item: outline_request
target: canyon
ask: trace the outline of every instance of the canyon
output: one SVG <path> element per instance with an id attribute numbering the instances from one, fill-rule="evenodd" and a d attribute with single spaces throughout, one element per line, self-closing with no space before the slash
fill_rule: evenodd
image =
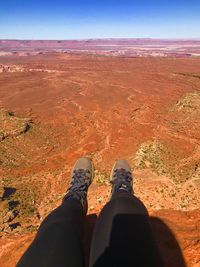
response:
<path id="1" fill-rule="evenodd" d="M 50 211 L 60 204 L 70 181 L 70 171 L 78 156 L 89 156 L 95 163 L 95 179 L 89 190 L 88 199 L 88 216 L 98 215 L 104 204 L 109 200 L 110 194 L 109 176 L 114 161 L 119 158 L 126 158 L 132 167 L 134 178 L 134 192 L 145 204 L 149 212 L 153 228 L 166 266 L 173 267 L 183 266 L 198 267 L 200 263 L 200 114 L 200 60 L 197 55 L 200 51 L 196 48 L 196 55 L 169 56 L 126 56 L 119 53 L 94 53 L 87 47 L 91 53 L 79 53 L 66 52 L 61 41 L 57 41 L 56 50 L 54 41 L 47 43 L 41 41 L 29 42 L 10 41 L 0 40 L 0 50 L 12 54 L 1 54 L 0 59 L 0 177 L 1 189 L 0 212 L 1 216 L 0 227 L 0 266 L 9 267 L 14 266 L 33 238 L 41 222 Z M 72 43 L 79 48 L 84 47 L 82 43 Z M 109 45 L 116 45 L 116 41 L 110 40 Z M 104 46 L 106 41 L 99 41 L 100 46 Z M 122 41 L 121 46 L 127 46 L 127 41 Z M 193 47 L 194 43 L 187 41 L 188 46 Z M 92 45 L 93 41 L 88 41 L 87 46 Z M 134 46 L 141 41 L 135 40 Z M 159 46 L 166 45 L 160 41 Z M 192 50 L 183 52 L 188 54 Z"/>

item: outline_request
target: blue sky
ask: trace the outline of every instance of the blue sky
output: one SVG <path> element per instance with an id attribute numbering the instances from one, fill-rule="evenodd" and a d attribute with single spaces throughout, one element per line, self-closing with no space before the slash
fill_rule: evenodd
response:
<path id="1" fill-rule="evenodd" d="M 143 0 L 94 0 L 78 1 L 74 0 L 70 1 L 66 0 L 39 0 L 0 0 L 0 38 L 15 39 L 74 39 L 97 38 L 178 38 L 200 38 L 200 0 L 149 0 L 151 1 Z"/>

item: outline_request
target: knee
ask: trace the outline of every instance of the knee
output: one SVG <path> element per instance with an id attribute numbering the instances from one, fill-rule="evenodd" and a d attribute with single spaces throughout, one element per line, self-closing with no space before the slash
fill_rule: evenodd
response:
<path id="1" fill-rule="evenodd" d="M 139 199 L 134 196 L 133 196 L 120 195 L 115 198 L 111 199 L 109 203 L 108 203 L 110 210 L 112 210 L 116 212 L 116 213 L 120 213 L 125 214 L 125 213 L 130 214 L 143 214 L 147 215 L 148 213 L 146 208 L 143 203 Z"/>

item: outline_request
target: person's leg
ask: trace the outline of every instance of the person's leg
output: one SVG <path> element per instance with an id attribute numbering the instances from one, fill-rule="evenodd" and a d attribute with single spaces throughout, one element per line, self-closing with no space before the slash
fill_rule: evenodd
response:
<path id="1" fill-rule="evenodd" d="M 22 257 L 16 267 L 84 267 L 84 258 L 82 244 L 82 235 L 85 217 L 87 210 L 87 190 L 93 178 L 93 167 L 91 161 L 85 158 L 80 158 L 76 163 L 73 169 L 71 186 L 68 191 L 60 207 L 59 207 L 49 214 L 42 223 L 34 240 Z"/>
<path id="2" fill-rule="evenodd" d="M 83 267 L 83 259 L 81 243 L 82 226 L 83 224 L 85 215 L 82 207 L 78 200 L 74 199 L 68 199 L 63 202 L 61 206 L 54 210 L 50 215 L 45 218 L 40 227 L 34 240 L 21 259 L 17 265 L 17 267 L 51 267 L 62 266 L 60 267 L 72 266 Z"/>
<path id="3" fill-rule="evenodd" d="M 105 267 L 109 266 L 116 267 L 145 267 L 149 266 L 154 267 L 161 267 L 162 265 L 159 252 L 150 226 L 147 210 L 141 201 L 133 195 L 132 188 L 132 178 L 129 166 L 125 161 L 118 161 L 115 165 L 112 174 L 113 191 L 111 199 L 103 209 L 97 221 L 93 235 L 90 257 L 90 267 Z"/>

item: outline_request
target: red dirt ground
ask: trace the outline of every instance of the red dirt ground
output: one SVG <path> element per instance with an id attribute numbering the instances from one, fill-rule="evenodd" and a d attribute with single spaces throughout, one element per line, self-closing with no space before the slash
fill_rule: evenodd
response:
<path id="1" fill-rule="evenodd" d="M 22 134 L 10 135 L 0 141 L 0 173 L 2 192 L 5 196 L 6 188 L 12 188 L 16 191 L 1 200 L 0 210 L 3 219 L 0 223 L 1 231 L 0 247 L 0 266 L 8 267 L 13 266 L 32 239 L 37 228 L 41 221 L 61 200 L 69 183 L 70 170 L 77 157 L 84 155 L 91 157 L 95 164 L 95 179 L 89 191 L 89 214 L 97 214 L 109 198 L 110 188 L 108 181 L 110 169 L 117 158 L 127 158 L 134 171 L 134 191 L 145 204 L 151 215 L 160 219 L 174 234 L 179 244 L 188 267 L 197 267 L 200 263 L 199 228 L 200 154 L 200 58 L 118 58 L 83 55 L 69 55 L 57 53 L 25 57 L 10 56 L 0 57 L 0 64 L 19 67 L 12 68 L 13 72 L 0 72 L 0 107 L 4 122 L 0 131 L 5 131 L 5 126 L 17 119 L 9 128 L 18 127 L 16 122 L 26 118 L 30 128 Z M 169 237 L 162 230 L 159 222 L 153 224 L 167 266 L 184 266 L 174 259 L 178 250 L 169 245 Z M 8 203 L 13 200 L 20 202 L 15 206 L 19 213 L 15 218 L 8 208 Z M 8 222 L 11 217 L 12 224 L 19 223 L 15 230 Z M 11 111 L 11 115 L 5 115 L 5 111 Z"/>

